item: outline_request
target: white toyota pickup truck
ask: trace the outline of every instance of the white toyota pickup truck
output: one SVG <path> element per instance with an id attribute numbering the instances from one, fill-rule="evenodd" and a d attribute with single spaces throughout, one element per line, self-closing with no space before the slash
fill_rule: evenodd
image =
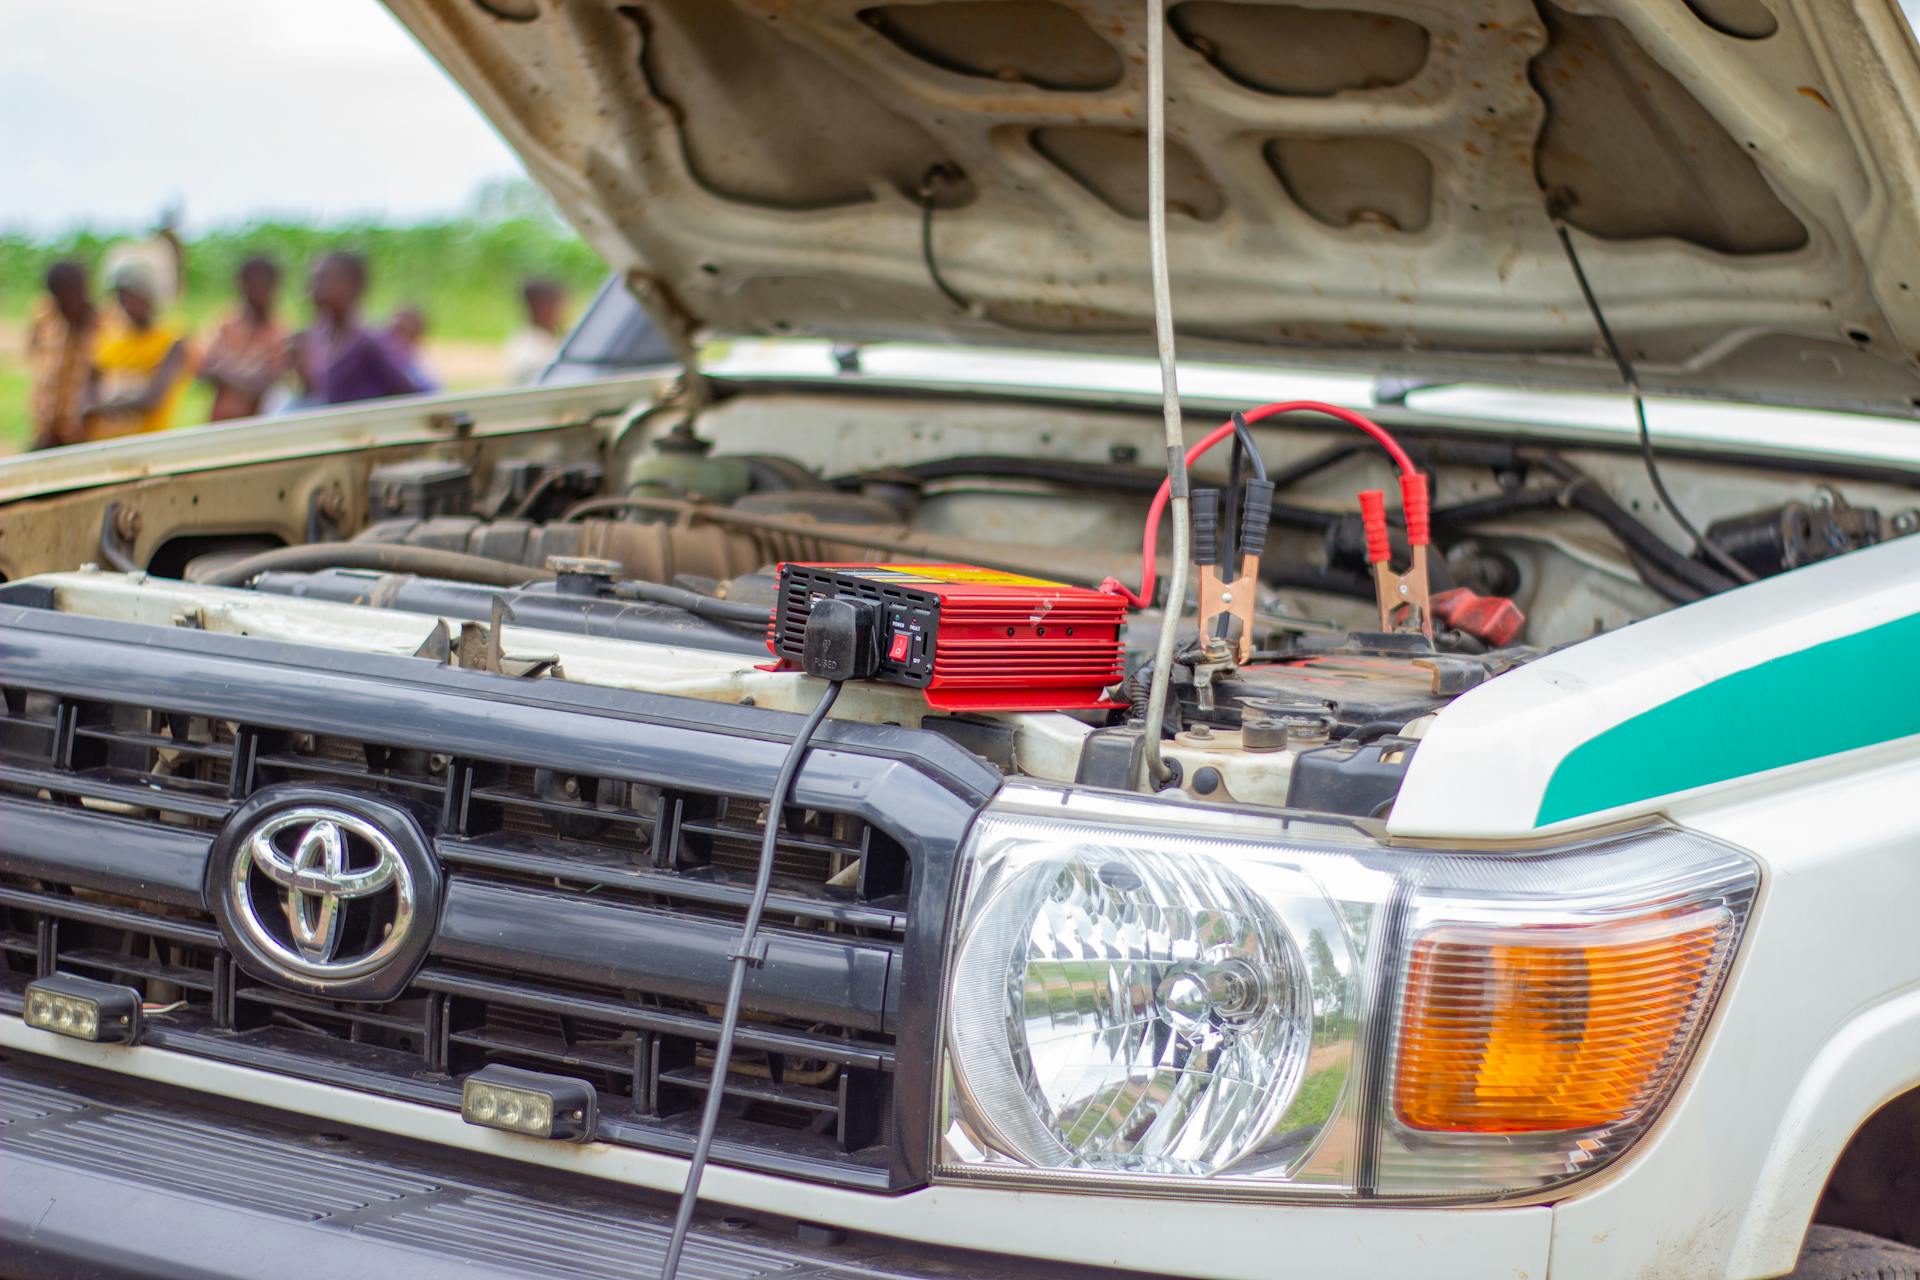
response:
<path id="1" fill-rule="evenodd" d="M 391 402 L 55 451 L 0 462 L 0 1270 L 11 1276 L 1119 1277 L 1752 1280 L 1920 1277 L 1920 50 L 1895 0 L 931 0 L 390 0 L 674 340 L 678 370 L 518 392 Z"/>

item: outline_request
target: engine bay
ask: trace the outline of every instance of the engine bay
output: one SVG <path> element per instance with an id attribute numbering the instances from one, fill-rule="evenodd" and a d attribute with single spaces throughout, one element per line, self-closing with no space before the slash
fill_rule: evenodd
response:
<path id="1" fill-rule="evenodd" d="M 1017 403 L 969 405 L 775 392 L 728 397 L 692 413 L 668 404 L 642 410 L 595 449 L 423 450 L 392 460 L 369 455 L 349 491 L 318 502 L 308 541 L 200 539 L 174 569 L 153 555 L 143 576 L 88 572 L 36 576 L 62 609 L 424 658 L 529 679 L 563 679 L 793 710 L 807 708 L 796 638 L 780 653 L 781 568 L 854 565 L 904 600 L 942 574 L 1014 594 L 942 635 L 971 637 L 964 655 L 908 622 L 904 604 L 881 640 L 925 679 L 859 681 L 833 715 L 943 733 L 1015 778 L 1135 788 L 1150 749 L 1164 762 L 1155 786 L 1199 801 L 1283 806 L 1364 818 L 1384 817 L 1426 728 L 1454 699 L 1541 654 L 1734 585 L 1716 563 L 1681 550 L 1628 452 L 1404 429 L 1409 469 L 1430 491 L 1396 491 L 1392 457 L 1324 412 L 1220 425 L 1192 455 L 1196 499 L 1194 587 L 1181 602 L 1166 708 L 1154 733 L 1146 694 L 1167 603 L 1153 577 L 1172 553 L 1155 498 L 1167 479 L 1136 416 Z M 1898 472 L 1810 481 L 1805 474 L 1677 455 L 1667 469 L 1717 547 L 1759 578 L 1909 531 L 1912 496 Z M 1069 599 L 1107 601 L 1111 645 L 1097 652 L 1053 612 Z M 936 661 L 965 663 L 974 693 L 941 695 Z M 1047 672 L 1080 671 L 1068 697 Z"/>

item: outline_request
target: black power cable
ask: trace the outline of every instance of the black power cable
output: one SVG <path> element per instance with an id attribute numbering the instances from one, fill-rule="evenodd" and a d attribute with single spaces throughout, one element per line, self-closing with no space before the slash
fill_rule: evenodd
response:
<path id="1" fill-rule="evenodd" d="M 1231 415 L 1238 452 L 1234 461 L 1234 485 L 1238 482 L 1237 470 L 1243 454 L 1256 479 L 1263 482 L 1269 480 L 1264 460 L 1254 439 L 1244 414 L 1236 409 Z"/>
<path id="2" fill-rule="evenodd" d="M 921 232 L 920 245 L 924 266 L 931 281 L 947 300 L 959 310 L 970 315 L 977 313 L 976 304 L 952 286 L 944 277 L 938 266 L 933 244 L 933 220 L 936 209 L 939 188 L 956 180 L 957 175 L 945 165 L 935 165 L 924 177 L 916 194 L 921 208 Z"/>
<path id="3" fill-rule="evenodd" d="M 878 668 L 877 607 L 866 601 L 828 599 L 815 603 L 807 622 L 802 663 L 808 673 L 827 680 L 826 688 L 794 737 L 773 783 L 752 895 L 737 944 L 730 955 L 731 973 L 701 1121 L 661 1272 L 661 1280 L 675 1280 L 717 1126 L 749 967 L 762 962 L 755 941 L 770 890 L 783 812 L 811 739 L 829 713 L 845 680 L 869 676 Z"/>
<path id="4" fill-rule="evenodd" d="M 753 893 L 738 942 L 730 957 L 732 968 L 702 1118 L 661 1272 L 662 1280 L 675 1280 L 724 1099 L 724 1087 L 739 1018 L 747 969 L 758 961 L 754 950 L 758 928 L 770 891 L 778 837 L 787 795 L 812 737 L 836 701 L 842 683 L 830 681 L 791 744 L 777 776 L 770 800 Z"/>
<path id="5" fill-rule="evenodd" d="M 1740 584 L 1757 580 L 1750 570 L 1703 536 L 1677 505 L 1666 488 L 1657 466 L 1642 394 L 1634 369 L 1612 332 L 1583 268 L 1567 227 L 1556 219 L 1554 226 L 1590 314 L 1629 394 L 1636 418 L 1641 454 L 1647 475 L 1658 497 L 1674 520 L 1692 541 L 1696 549 Z"/>

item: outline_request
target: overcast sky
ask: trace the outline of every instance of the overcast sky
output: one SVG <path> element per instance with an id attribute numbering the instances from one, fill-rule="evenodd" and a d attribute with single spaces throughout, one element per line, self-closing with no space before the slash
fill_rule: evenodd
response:
<path id="1" fill-rule="evenodd" d="M 482 181 L 519 174 L 521 166 L 471 104 L 376 0 L 0 0 L 0 228 L 51 234 L 84 224 L 106 229 L 145 228 L 167 203 L 181 203 L 190 229 L 276 212 L 335 219 L 367 214 L 404 220 L 459 209 Z M 1903 0 L 1910 17 L 1920 10 L 1920 0 Z"/>
<path id="2" fill-rule="evenodd" d="M 0 228 L 55 232 L 75 226 L 144 227 L 170 201 L 184 204 L 189 227 L 228 223 L 271 211 L 339 218 L 369 213 L 403 219 L 458 209 L 481 181 L 521 173 L 518 162 L 470 102 L 376 0 L 0 0 Z"/>

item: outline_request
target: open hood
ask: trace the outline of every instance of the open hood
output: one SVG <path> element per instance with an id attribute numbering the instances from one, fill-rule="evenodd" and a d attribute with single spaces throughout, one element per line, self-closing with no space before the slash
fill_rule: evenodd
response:
<path id="1" fill-rule="evenodd" d="M 1168 18 L 1171 253 L 1182 356 L 1357 368 L 1399 377 L 1618 387 L 1555 235 L 1551 210 L 1564 216 L 1607 313 L 1650 390 L 1913 415 L 1920 398 L 1920 59 L 1896 0 L 1307 0 L 1296 3 L 1174 0 Z M 387 0 L 401 19 L 474 97 L 595 246 L 673 330 L 1008 344 L 1136 353 L 1152 349 L 1143 143 L 1146 9 L 1142 0 L 633 0 Z"/>

